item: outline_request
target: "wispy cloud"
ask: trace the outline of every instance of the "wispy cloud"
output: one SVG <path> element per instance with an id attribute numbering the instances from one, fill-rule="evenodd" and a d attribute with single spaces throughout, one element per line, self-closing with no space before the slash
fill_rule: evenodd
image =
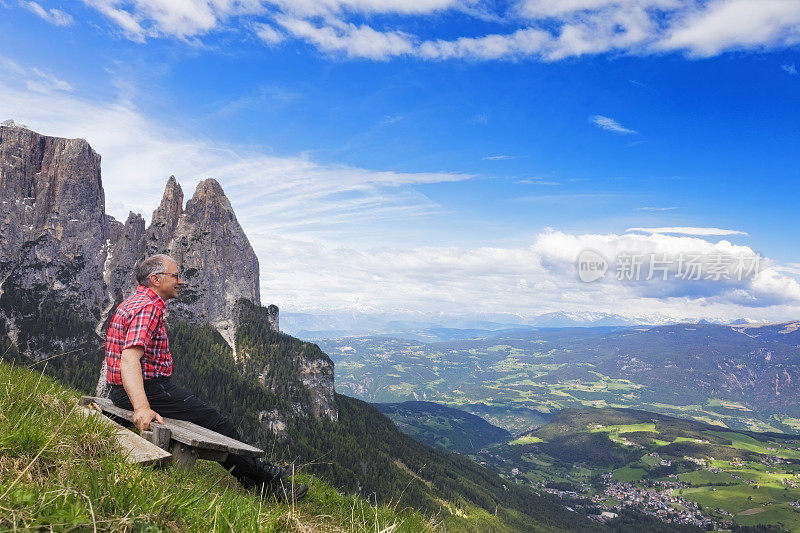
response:
<path id="1" fill-rule="evenodd" d="M 474 123 L 475 124 L 487 124 L 488 122 L 488 115 L 485 113 L 480 113 L 482 114 L 477 114 L 472 117 L 471 116 L 470 122 Z"/>
<path id="2" fill-rule="evenodd" d="M 486 156 L 481 159 L 486 160 L 491 160 L 495 161 L 508 160 L 515 159 L 515 156 L 507 155 L 495 155 L 491 156 Z"/>
<path id="3" fill-rule="evenodd" d="M 253 24 L 253 30 L 259 39 L 265 43 L 271 45 L 279 44 L 285 40 L 286 36 L 269 24 L 259 23 Z"/>
<path id="4" fill-rule="evenodd" d="M 700 236 L 717 236 L 740 235 L 748 235 L 748 233 L 736 230 L 732 230 L 709 227 L 665 227 L 647 228 L 636 227 L 628 228 L 625 232 L 642 232 L 654 234 L 658 233 L 663 234 L 678 234 Z"/>
<path id="5" fill-rule="evenodd" d="M 797 75 L 797 70 L 794 64 L 783 64 L 782 66 L 781 64 L 781 69 L 791 75 Z"/>
<path id="6" fill-rule="evenodd" d="M 395 172 L 332 164 L 322 165 L 303 155 L 278 156 L 244 147 L 217 144 L 174 129 L 144 115 L 129 101 L 94 101 L 66 92 L 55 82 L 39 91 L 30 91 L 30 84 L 41 81 L 42 70 L 23 68 L 11 60 L 0 58 L 0 117 L 15 119 L 38 131 L 57 136 L 86 138 L 103 157 L 103 172 L 108 212 L 123 221 L 130 210 L 148 217 L 156 205 L 167 177 L 173 173 L 188 190 L 205 177 L 216 177 L 228 193 L 248 232 L 258 233 L 280 231 L 286 236 L 320 237 L 337 232 L 347 232 L 356 240 L 360 234 L 441 212 L 442 207 L 416 191 L 413 185 L 468 180 L 472 175 L 455 172 Z"/>
<path id="7" fill-rule="evenodd" d="M 516 181 L 515 183 L 519 184 L 534 185 L 560 185 L 560 183 L 551 180 L 547 180 L 543 178 L 525 178 Z"/>
<path id="8" fill-rule="evenodd" d="M 504 4 L 485 3 L 472 0 L 322 0 L 318 1 L 300 0 L 177 2 L 170 0 L 83 0 L 118 26 L 127 37 L 138 42 L 154 38 L 174 38 L 189 40 L 240 25 L 271 46 L 290 38 L 306 42 L 325 53 L 378 60 L 407 56 L 428 60 L 515 60 L 527 58 L 542 61 L 558 61 L 566 58 L 608 53 L 653 54 L 675 51 L 698 57 L 707 57 L 738 49 L 784 48 L 798 43 L 797 27 L 800 22 L 800 2 L 781 0 L 684 0 L 604 0 L 553 2 L 538 0 L 517 0 L 511 10 Z M 451 35 L 447 15 L 494 21 L 510 28 L 508 33 Z M 382 26 L 375 15 L 395 16 L 391 25 Z"/>
<path id="9" fill-rule="evenodd" d="M 637 134 L 636 130 L 629 129 L 623 126 L 613 119 L 611 118 L 600 115 L 597 115 L 590 117 L 591 122 L 602 129 L 620 134 Z"/>
<path id="10" fill-rule="evenodd" d="M 676 207 L 662 207 L 646 206 L 642 206 L 644 207 L 639 207 L 635 209 L 638 211 L 665 211 L 674 210 L 678 208 Z"/>
<path id="11" fill-rule="evenodd" d="M 394 124 L 401 121 L 403 117 L 399 115 L 394 115 L 390 116 L 387 116 L 382 119 L 379 124 L 380 126 L 384 126 Z"/>
<path id="12" fill-rule="evenodd" d="M 52 8 L 47 10 L 35 1 L 21 1 L 20 5 L 38 16 L 49 23 L 58 26 L 70 26 L 74 21 L 73 17 L 69 14 L 58 9 Z"/>
<path id="13" fill-rule="evenodd" d="M 321 50 L 327 52 L 340 52 L 350 57 L 359 57 L 380 60 L 386 60 L 393 57 L 412 53 L 413 46 L 410 36 L 402 32 L 396 31 L 385 32 L 376 30 L 364 24 L 358 25 L 352 23 L 344 22 L 334 25 L 318 25 L 308 20 L 292 16 L 280 16 L 275 20 L 283 29 L 294 36 L 309 41 Z"/>
<path id="14" fill-rule="evenodd" d="M 264 84 L 249 92 L 231 101 L 225 103 L 211 115 L 216 116 L 224 117 L 248 110 L 255 106 L 262 107 L 279 107 L 289 105 L 299 100 L 302 96 L 301 94 L 283 87 L 271 84 Z"/>
<path id="15" fill-rule="evenodd" d="M 37 68 L 27 68 L 8 58 L 0 56 L 0 81 L 5 79 L 20 86 L 24 86 L 27 90 L 43 94 L 51 93 L 55 91 L 64 92 L 70 92 L 74 89 L 70 83 L 57 77 L 48 70 Z"/>

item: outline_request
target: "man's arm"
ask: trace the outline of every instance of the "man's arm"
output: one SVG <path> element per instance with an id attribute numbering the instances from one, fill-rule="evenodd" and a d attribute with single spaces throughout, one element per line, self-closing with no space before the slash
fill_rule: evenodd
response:
<path id="1" fill-rule="evenodd" d="M 123 350 L 121 355 L 120 368 L 123 386 L 132 404 L 134 410 L 133 421 L 135 426 L 140 430 L 148 430 L 151 421 L 155 420 L 163 424 L 163 420 L 161 416 L 151 409 L 144 388 L 140 358 L 144 355 L 144 349 L 140 346 L 133 346 Z"/>

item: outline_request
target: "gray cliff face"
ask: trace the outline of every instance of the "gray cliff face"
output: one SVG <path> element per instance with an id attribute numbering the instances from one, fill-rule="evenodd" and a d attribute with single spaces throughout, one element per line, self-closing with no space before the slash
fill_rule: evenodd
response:
<path id="1" fill-rule="evenodd" d="M 145 254 L 145 222 L 141 215 L 130 212 L 124 225 L 114 220 L 117 232 L 112 236 L 110 244 L 110 252 L 106 259 L 104 272 L 106 284 L 114 302 L 118 302 L 135 289 L 136 285 L 134 270 L 135 265 Z"/>
<path id="2" fill-rule="evenodd" d="M 183 212 L 183 191 L 173 175 L 169 177 L 162 200 L 159 206 L 153 213 L 150 225 L 147 229 L 145 240 L 146 254 L 150 255 L 167 252 L 172 248 L 176 228 Z"/>
<path id="3" fill-rule="evenodd" d="M 99 156 L 84 139 L 67 139 L 43 136 L 9 120 L 0 125 L 0 337 L 6 334 L 25 357 L 37 360 L 61 351 L 76 350 L 87 361 L 103 362 L 102 349 L 109 318 L 117 305 L 137 287 L 134 270 L 137 263 L 152 253 L 167 253 L 177 260 L 186 282 L 179 298 L 169 304 L 168 315 L 182 320 L 213 325 L 236 352 L 235 304 L 243 300 L 253 303 L 252 314 L 259 314 L 272 332 L 279 331 L 278 306 L 260 307 L 259 262 L 219 183 L 210 178 L 200 183 L 191 199 L 183 207 L 183 191 L 173 176 L 169 178 L 162 200 L 148 228 L 140 214 L 130 213 L 124 225 L 105 213 Z M 281 416 L 308 415 L 337 419 L 333 387 L 333 367 L 329 359 L 293 352 L 284 356 L 290 372 L 293 396 L 309 398 L 293 405 L 294 413 L 269 414 L 272 429 L 280 434 Z M 65 363 L 62 367 L 71 383 L 85 383 L 82 373 Z M 53 330 L 44 311 L 59 314 L 60 331 Z M 98 385 L 98 394 L 102 395 L 105 382 L 103 368 Z"/>
<path id="4" fill-rule="evenodd" d="M 107 293 L 102 282 L 105 258 L 110 231 L 104 208 L 104 194 L 100 177 L 100 157 L 84 139 L 66 139 L 43 136 L 24 127 L 6 122 L 0 129 L 0 289 L 36 292 L 46 291 L 50 299 L 57 302 L 69 302 L 73 309 L 97 321 L 101 309 L 107 304 Z M 10 331 L 18 328 L 18 318 L 12 310 L 6 317 Z"/>

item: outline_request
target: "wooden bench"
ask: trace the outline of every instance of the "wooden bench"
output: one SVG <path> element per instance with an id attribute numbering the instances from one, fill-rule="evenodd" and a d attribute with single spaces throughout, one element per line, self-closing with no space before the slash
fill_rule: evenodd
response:
<path id="1" fill-rule="evenodd" d="M 171 452 L 172 461 L 189 470 L 197 458 L 218 461 L 224 461 L 229 454 L 243 455 L 257 457 L 263 454 L 263 450 L 218 433 L 190 422 L 163 417 L 164 423 L 151 422 L 149 431 L 141 431 L 142 437 L 162 450 Z M 107 415 L 111 415 L 132 422 L 133 418 L 133 412 L 116 406 L 107 398 L 83 396 L 80 401 L 81 405 L 90 407 Z"/>

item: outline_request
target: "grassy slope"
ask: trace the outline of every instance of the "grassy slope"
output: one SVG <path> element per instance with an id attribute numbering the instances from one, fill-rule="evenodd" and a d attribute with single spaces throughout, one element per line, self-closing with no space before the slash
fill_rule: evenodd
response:
<path id="1" fill-rule="evenodd" d="M 342 495 L 316 477 L 304 475 L 298 478 L 312 487 L 309 496 L 295 506 L 275 503 L 244 490 L 216 463 L 202 461 L 189 473 L 173 467 L 162 469 L 144 468 L 125 464 L 108 429 L 93 419 L 85 419 L 74 411 L 78 393 L 47 377 L 18 366 L 0 363 L 0 530 L 23 529 L 87 530 L 186 531 L 384 531 L 434 531 L 438 529 L 436 522 L 408 509 L 398 510 L 386 505 L 373 506 L 363 500 Z"/>

